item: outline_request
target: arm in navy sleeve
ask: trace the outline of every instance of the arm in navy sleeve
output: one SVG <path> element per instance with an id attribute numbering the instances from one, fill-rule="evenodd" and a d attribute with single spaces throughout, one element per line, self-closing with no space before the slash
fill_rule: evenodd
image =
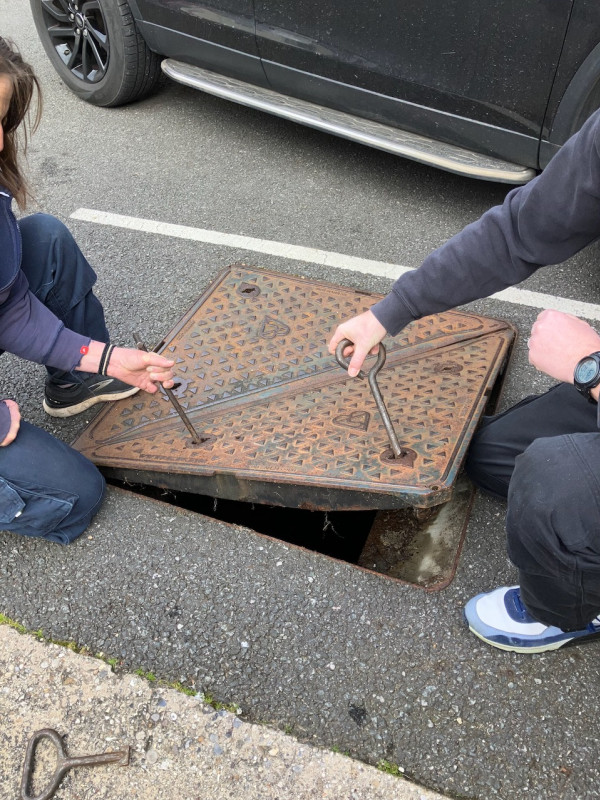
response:
<path id="1" fill-rule="evenodd" d="M 90 339 L 65 328 L 64 324 L 29 291 L 28 282 L 23 272 L 19 270 L 13 283 L 0 293 L 0 348 L 28 360 L 67 371 L 72 370 L 81 360 L 80 348 L 84 345 L 89 345 Z"/>
<path id="2" fill-rule="evenodd" d="M 529 183 L 510 191 L 502 205 L 493 208 L 426 258 L 419 269 L 404 274 L 395 283 L 391 292 L 370 310 L 390 334 L 394 335 L 411 321 L 487 296 L 524 280 L 541 266 L 561 263 L 600 236 L 600 111 L 595 113 L 552 159 L 544 171 Z"/>

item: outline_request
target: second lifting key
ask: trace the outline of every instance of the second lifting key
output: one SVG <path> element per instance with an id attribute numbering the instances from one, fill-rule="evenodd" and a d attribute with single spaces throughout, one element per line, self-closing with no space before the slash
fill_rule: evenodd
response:
<path id="1" fill-rule="evenodd" d="M 199 444 L 204 440 L 198 434 L 172 390 L 161 385 L 161 388 L 165 393 L 189 431 L 192 437 L 192 444 Z M 137 349 L 147 352 L 149 351 L 139 336 L 135 333 L 133 333 Z"/>

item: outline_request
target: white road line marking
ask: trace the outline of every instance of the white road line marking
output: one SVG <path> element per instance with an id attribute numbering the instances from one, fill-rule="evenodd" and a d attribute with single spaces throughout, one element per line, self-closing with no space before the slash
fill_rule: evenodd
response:
<path id="1" fill-rule="evenodd" d="M 395 264 L 345 255 L 339 253 L 263 239 L 133 217 L 84 208 L 79 208 L 69 216 L 73 219 L 98 224 L 196 241 L 271 255 L 288 259 L 327 266 L 393 279 L 413 268 Z M 533 291 L 511 287 L 492 295 L 493 299 L 533 308 L 559 310 L 590 320 L 600 320 L 600 305 L 593 304 Z"/>

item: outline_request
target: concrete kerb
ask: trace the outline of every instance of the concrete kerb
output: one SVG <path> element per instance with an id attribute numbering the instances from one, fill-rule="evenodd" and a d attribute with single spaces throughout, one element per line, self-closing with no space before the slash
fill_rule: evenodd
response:
<path id="1" fill-rule="evenodd" d="M 43 728 L 54 728 L 65 740 L 69 756 L 96 754 L 131 747 L 130 765 L 77 768 L 68 773 L 55 797 L 64 800 L 139 798 L 143 800 L 209 800 L 244 797 L 265 800 L 332 798 L 350 798 L 376 800 L 443 800 L 441 796 L 343 755 L 306 745 L 278 730 L 245 722 L 229 711 L 217 710 L 198 699 L 130 673 L 117 676 L 103 660 L 79 654 L 59 645 L 44 642 L 0 624 L 0 779 L 0 796 L 13 799 L 18 796 L 27 742 L 34 732 Z M 50 745 L 40 744 L 32 791 L 40 793 L 52 776 L 55 764 Z"/>

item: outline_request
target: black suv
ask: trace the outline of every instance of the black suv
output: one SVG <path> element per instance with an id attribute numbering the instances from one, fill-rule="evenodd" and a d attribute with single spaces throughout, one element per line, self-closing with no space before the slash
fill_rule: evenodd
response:
<path id="1" fill-rule="evenodd" d="M 162 70 L 171 78 L 204 91 L 397 154 L 464 175 L 508 183 L 524 183 L 545 166 L 554 153 L 600 104 L 600 8 L 596 0 L 378 0 L 372 3 L 349 0 L 97 0 L 30 0 L 39 35 L 56 70 L 70 89 L 85 100 L 103 106 L 121 105 L 146 96 L 156 85 Z"/>

